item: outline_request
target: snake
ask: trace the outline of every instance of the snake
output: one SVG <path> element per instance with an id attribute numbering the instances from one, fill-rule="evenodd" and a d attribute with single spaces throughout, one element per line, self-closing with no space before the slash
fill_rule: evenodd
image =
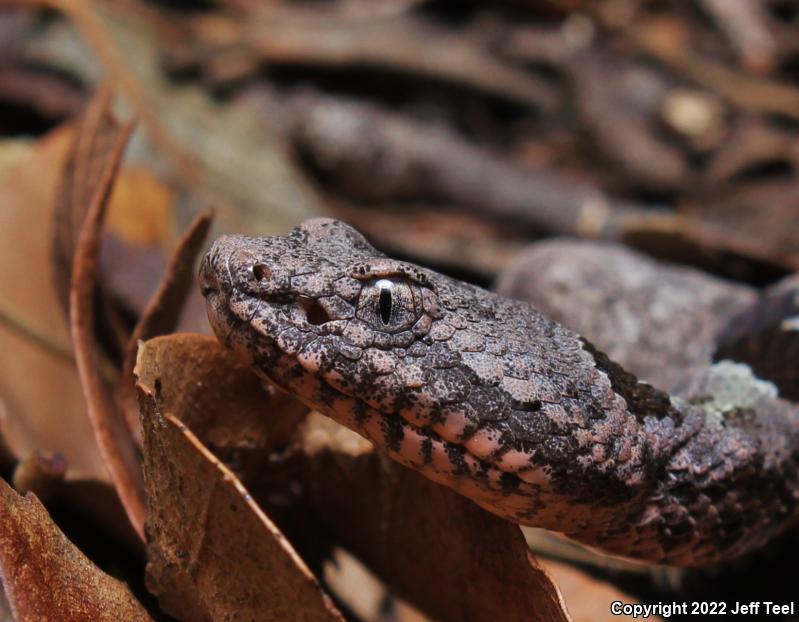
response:
<path id="1" fill-rule="evenodd" d="M 285 234 L 268 237 L 225 235 L 216 240 L 200 263 L 199 278 L 210 324 L 219 341 L 247 361 L 261 378 L 366 438 L 392 459 L 461 494 L 493 514 L 522 525 L 546 528 L 606 553 L 648 563 L 681 566 L 710 566 L 753 551 L 795 524 L 799 508 L 799 408 L 744 365 L 722 360 L 693 371 L 689 391 L 674 395 L 639 381 L 585 338 L 527 304 L 408 262 L 394 259 L 375 249 L 358 231 L 342 221 L 316 217 Z"/>

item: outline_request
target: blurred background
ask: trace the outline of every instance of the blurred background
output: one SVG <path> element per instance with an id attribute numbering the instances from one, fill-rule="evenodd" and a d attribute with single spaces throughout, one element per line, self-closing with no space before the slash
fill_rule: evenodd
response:
<path id="1" fill-rule="evenodd" d="M 799 269 L 799 4 L 786 0 L 523 0 L 444 2 L 432 0 L 208 0 L 0 1 L 0 424 L 5 447 L 0 453 L 7 478 L 18 458 L 42 449 L 61 452 L 69 481 L 109 481 L 87 420 L 53 254 L 55 200 L 69 191 L 60 178 L 82 114 L 98 89 L 110 89 L 118 116 L 138 122 L 111 198 L 99 267 L 103 286 L 129 323 L 140 317 L 186 227 L 199 213 L 214 210 L 212 234 L 238 232 L 259 235 L 281 233 L 310 217 L 328 215 L 349 221 L 383 251 L 488 287 L 524 246 L 536 240 L 561 236 L 615 241 L 658 259 L 689 266 L 749 286 L 764 287 Z M 199 293 L 193 287 L 178 329 L 209 334 Z M 642 593 L 670 583 L 636 577 L 627 581 Z"/>

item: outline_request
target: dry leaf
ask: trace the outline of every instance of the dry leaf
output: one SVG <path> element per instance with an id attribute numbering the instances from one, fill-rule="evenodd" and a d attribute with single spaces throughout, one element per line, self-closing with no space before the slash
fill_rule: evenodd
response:
<path id="1" fill-rule="evenodd" d="M 141 315 L 127 343 L 122 369 L 121 381 L 118 401 L 123 409 L 130 430 L 140 447 L 141 441 L 138 407 L 133 373 L 139 341 L 171 332 L 175 329 L 191 287 L 195 285 L 194 272 L 195 259 L 204 242 L 211 223 L 211 213 L 205 213 L 197 217 L 184 234 L 175 251 L 160 284 Z"/>
<path id="2" fill-rule="evenodd" d="M 482 621 L 496 618 L 499 612 L 505 621 L 561 621 L 569 619 L 556 586 L 529 551 L 519 527 L 487 512 L 463 497 L 375 453 L 358 450 L 350 454 L 337 437 L 336 427 L 326 422 L 308 425 L 305 432 L 313 435 L 313 452 L 308 456 L 303 480 L 315 515 L 327 531 L 333 534 L 336 542 L 356 555 L 403 598 L 438 620 Z M 334 430 L 326 442 L 322 429 Z"/>
<path id="3" fill-rule="evenodd" d="M 162 181 L 150 170 L 140 166 L 126 166 L 120 173 L 111 195 L 106 220 L 106 228 L 129 243 L 139 246 L 159 245 L 166 248 L 172 241 L 172 207 L 175 200 L 174 190 Z"/>
<path id="4" fill-rule="evenodd" d="M 631 43 L 638 46 L 642 52 L 652 57 L 689 81 L 722 97 L 741 109 L 773 114 L 795 119 L 799 118 L 799 89 L 786 82 L 763 78 L 735 68 L 731 68 L 695 51 L 692 47 L 700 42 L 686 40 L 684 33 L 674 36 L 675 32 L 685 29 L 670 15 L 653 17 L 629 32 Z"/>
<path id="5" fill-rule="evenodd" d="M 96 441 L 123 505 L 134 528 L 143 537 L 144 509 L 143 486 L 140 466 L 133 440 L 121 410 L 115 402 L 112 389 L 103 372 L 103 354 L 95 332 L 96 304 L 100 240 L 104 213 L 125 146 L 132 130 L 131 123 L 124 126 L 116 124 L 113 131 L 108 129 L 109 122 L 105 120 L 98 129 L 85 123 L 81 132 L 111 132 L 113 136 L 113 147 L 107 154 L 99 180 L 89 199 L 89 207 L 82 222 L 74 256 L 70 297 L 70 323 L 77 365 Z M 106 110 L 99 118 L 106 119 L 110 113 Z"/>
<path id="6" fill-rule="evenodd" d="M 261 452 L 264 456 L 281 449 L 292 440 L 299 422 L 306 416 L 307 408 L 286 394 L 265 389 L 256 375 L 213 337 L 190 334 L 176 334 L 154 338 L 140 345 L 135 373 L 138 387 L 157 387 L 158 399 L 165 411 L 177 417 L 199 437 L 203 443 L 221 451 L 249 448 Z"/>
<path id="7" fill-rule="evenodd" d="M 101 285 L 109 298 L 135 317 L 140 317 L 158 285 L 166 268 L 167 257 L 175 246 L 175 189 L 168 185 L 150 168 L 126 163 L 120 172 L 114 185 L 105 219 L 103 242 L 101 253 Z"/>
<path id="8" fill-rule="evenodd" d="M 47 502 L 51 499 L 62 484 L 67 468 L 67 462 L 61 454 L 47 455 L 40 451 L 36 451 L 20 460 L 15 467 L 12 480 L 15 489 L 21 493 L 34 492 L 40 500 Z"/>
<path id="9" fill-rule="evenodd" d="M 363 233 L 380 248 L 394 255 L 412 257 L 420 263 L 445 267 L 458 272 L 471 272 L 486 279 L 495 277 L 528 242 L 525 232 L 506 223 L 487 220 L 475 214 L 465 213 L 455 205 L 443 207 L 434 203 L 420 205 L 399 203 L 395 205 L 386 205 L 359 207 L 335 205 L 335 216 L 347 222 Z"/>
<path id="10" fill-rule="evenodd" d="M 110 110 L 111 96 L 110 91 L 100 91 L 95 95 L 82 118 L 74 139 L 65 159 L 63 168 L 54 197 L 53 255 L 54 275 L 54 284 L 65 315 L 68 315 L 72 263 L 80 230 L 90 206 L 90 201 L 101 180 L 106 163 L 114 147 L 120 126 Z"/>
<path id="11" fill-rule="evenodd" d="M 0 574 L 12 610 L 19 621 L 94 620 L 99 622 L 148 621 L 152 619 L 124 584 L 102 572 L 73 545 L 66 538 L 51 520 L 41 503 L 32 495 L 21 497 L 0 479 Z"/>
<path id="12" fill-rule="evenodd" d="M 0 357 L 0 394 L 6 402 L 7 420 L 4 432 L 8 443 L 17 455 L 26 455 L 38 449 L 62 452 L 70 465 L 68 477 L 107 479 L 107 474 L 95 445 L 89 423 L 85 416 L 85 405 L 73 359 L 67 324 L 54 291 L 50 257 L 50 236 L 51 210 L 61 162 L 73 137 L 68 128 L 62 128 L 43 138 L 27 157 L 6 178 L 6 182 L 0 192 L 0 292 L 0 351 L 14 355 Z"/>
<path id="13" fill-rule="evenodd" d="M 236 418 L 236 404 L 248 390 L 229 392 L 242 381 L 232 376 L 253 375 L 233 366 L 227 373 L 220 371 L 220 361 L 231 360 L 210 338 L 186 335 L 155 339 L 141 348 L 137 369 L 143 422 L 148 506 L 147 528 L 149 556 L 148 585 L 166 612 L 184 619 L 199 620 L 243 619 L 274 620 L 344 620 L 285 537 L 256 504 L 233 473 L 218 460 L 177 417 L 197 421 L 208 408 L 210 419 L 204 432 L 214 437 L 213 424 L 224 411 Z M 196 357 L 186 358 L 188 347 L 194 346 Z M 170 350 L 175 341 L 183 345 Z M 202 375 L 195 375 L 198 369 L 206 369 Z M 249 393 L 258 395 L 251 384 Z M 225 388 L 226 379 L 233 383 Z"/>
<path id="14" fill-rule="evenodd" d="M 6 407 L 4 401 L 0 397 L 0 472 L 5 472 L 10 471 L 16 460 L 14 453 L 8 445 L 6 429 L 8 424 L 8 417 Z"/>
<path id="15" fill-rule="evenodd" d="M 0 622 L 16 622 L 11 611 L 4 589 L 0 589 Z M 2 588 L 1 584 L 0 588 Z"/>
<path id="16" fill-rule="evenodd" d="M 559 104 L 559 94 L 548 84 L 531 73 L 494 58 L 482 43 L 450 30 L 434 27 L 433 23 L 401 15 L 362 21 L 338 19 L 331 15 L 322 16 L 285 5 L 276 9 L 262 11 L 257 17 L 237 24 L 217 15 L 197 18 L 190 23 L 195 46 L 202 51 L 202 58 L 209 66 L 205 68 L 213 75 L 214 69 L 231 65 L 240 66 L 249 71 L 258 68 L 259 63 L 280 64 L 312 64 L 325 67 L 346 68 L 371 67 L 420 79 L 429 79 L 447 82 L 519 103 L 535 109 L 554 110 Z M 229 77 L 228 68 L 223 75 Z"/>

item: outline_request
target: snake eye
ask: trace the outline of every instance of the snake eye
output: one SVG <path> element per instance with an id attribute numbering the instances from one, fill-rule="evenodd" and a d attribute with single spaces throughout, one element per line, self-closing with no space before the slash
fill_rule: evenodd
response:
<path id="1" fill-rule="evenodd" d="M 384 325 L 388 326 L 390 322 L 392 307 L 392 298 L 391 289 L 393 285 L 390 281 L 383 279 L 376 284 L 379 290 L 379 310 L 381 319 Z"/>
<path id="2" fill-rule="evenodd" d="M 421 314 L 421 297 L 417 286 L 403 277 L 383 278 L 365 282 L 359 298 L 357 316 L 371 324 L 375 328 L 382 331 L 396 332 L 407 329 L 416 322 Z"/>

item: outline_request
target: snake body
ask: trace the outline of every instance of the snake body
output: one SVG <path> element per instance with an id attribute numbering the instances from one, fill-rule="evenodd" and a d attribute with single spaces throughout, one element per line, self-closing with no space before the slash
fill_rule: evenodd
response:
<path id="1" fill-rule="evenodd" d="M 281 237 L 222 236 L 203 260 L 200 277 L 212 327 L 221 341 L 248 359 L 259 374 L 323 413 L 363 435 L 393 459 L 462 494 L 493 513 L 522 524 L 548 528 L 613 554 L 671 565 L 706 565 L 742 554 L 763 544 L 796 521 L 799 490 L 799 409 L 779 397 L 775 386 L 755 378 L 747 367 L 724 361 L 697 371 L 680 399 L 640 382 L 580 336 L 528 305 L 377 252 L 356 230 L 339 221 L 314 218 Z"/>

